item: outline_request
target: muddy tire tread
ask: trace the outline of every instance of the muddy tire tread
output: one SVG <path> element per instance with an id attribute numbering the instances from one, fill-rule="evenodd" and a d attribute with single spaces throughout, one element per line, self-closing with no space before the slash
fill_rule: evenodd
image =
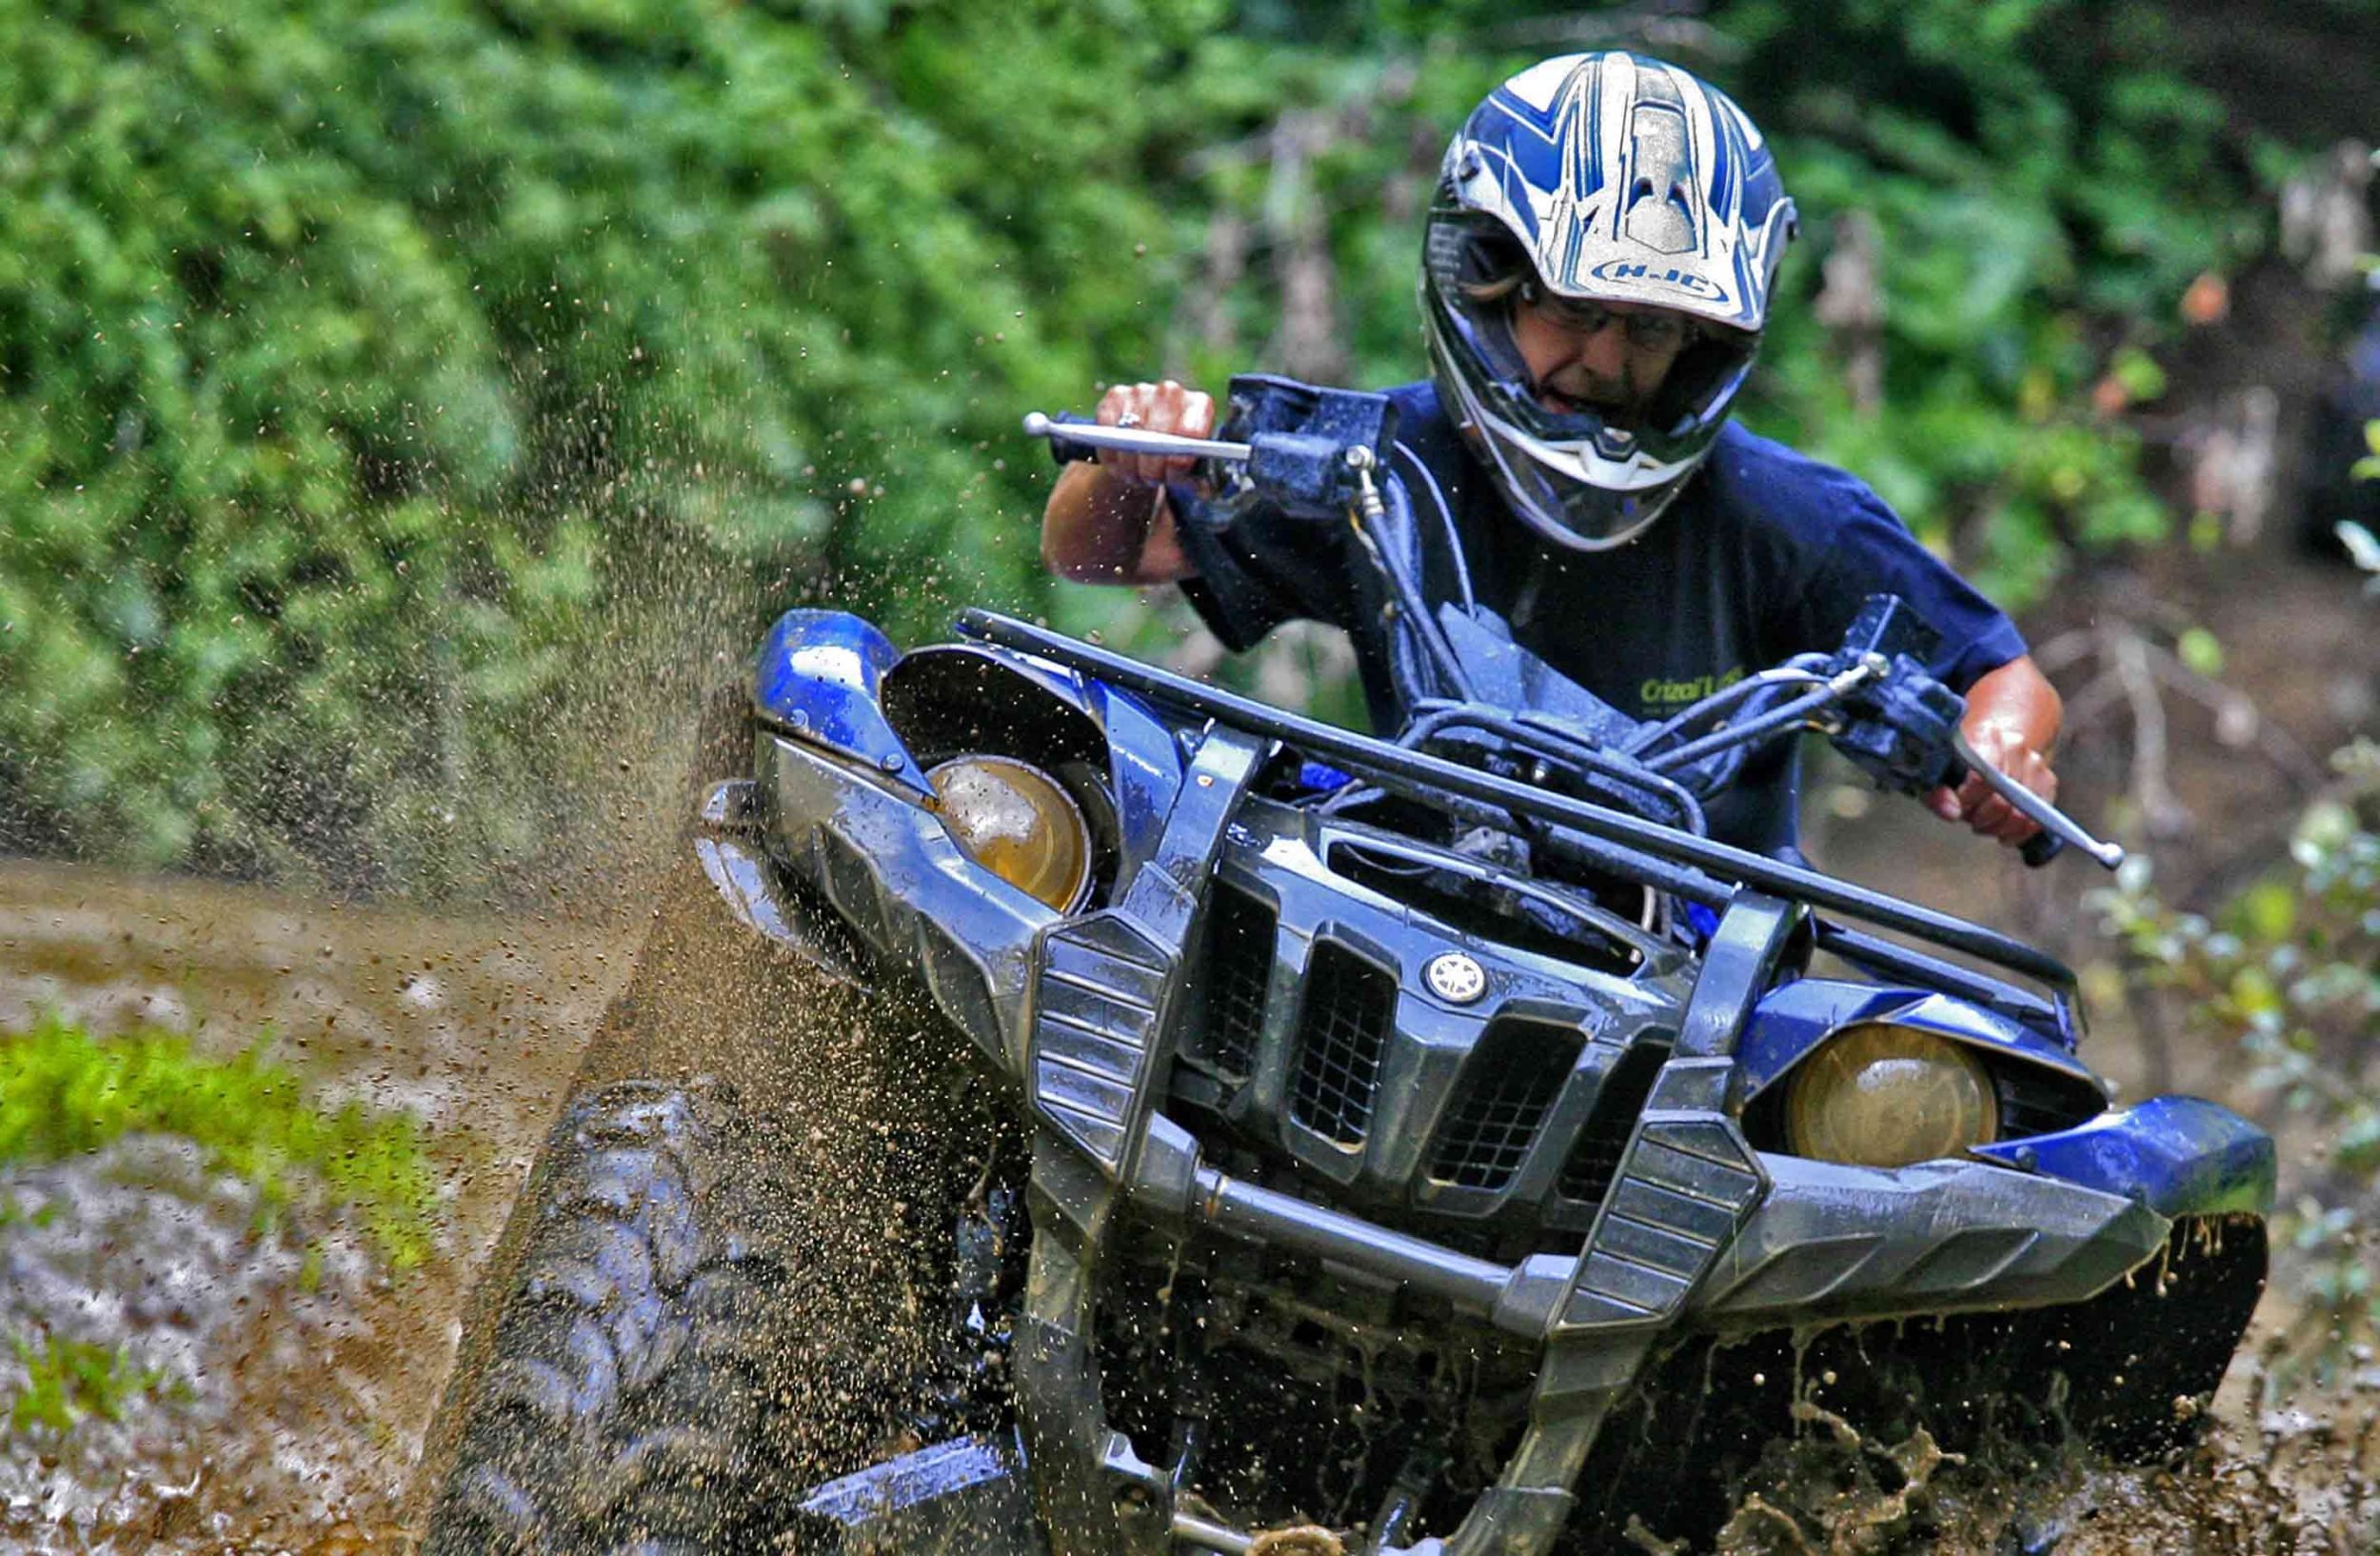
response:
<path id="1" fill-rule="evenodd" d="M 773 1483 L 762 1432 L 768 1350 L 759 1326 L 789 1275 L 789 1262 L 753 1229 L 767 1221 L 768 1184 L 750 1167 L 749 1142 L 731 1111 L 708 1089 L 625 1081 L 574 1099 L 555 1127 L 536 1222 L 423 1547 L 427 1556 L 493 1551 L 579 1556 L 757 1548 Z"/>

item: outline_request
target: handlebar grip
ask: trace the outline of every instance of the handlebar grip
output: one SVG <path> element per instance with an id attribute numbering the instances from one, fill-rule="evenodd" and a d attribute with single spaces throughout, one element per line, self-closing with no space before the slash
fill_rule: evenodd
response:
<path id="1" fill-rule="evenodd" d="M 2019 856 L 2024 865 L 2034 869 L 2046 867 L 2065 851 L 2067 846 L 2064 840 L 2044 828 L 2019 845 Z M 1943 787 L 1955 789 L 1963 783 L 1971 770 L 1966 763 L 1953 757 L 1948 763 L 1941 781 Z"/>
<path id="2" fill-rule="evenodd" d="M 2043 829 L 2024 841 L 2019 847 L 2019 857 L 2027 867 L 2038 868 L 2048 865 L 2065 851 L 2066 846 L 2064 840 Z"/>
<path id="3" fill-rule="evenodd" d="M 1092 463 L 1098 460 L 1098 450 L 1088 444 L 1061 437 L 1053 433 L 1048 438 L 1048 448 L 1054 461 L 1061 467 L 1073 463 Z M 1048 418 L 1050 422 L 1060 425 L 1098 425 L 1095 417 L 1073 412 L 1060 412 Z"/>

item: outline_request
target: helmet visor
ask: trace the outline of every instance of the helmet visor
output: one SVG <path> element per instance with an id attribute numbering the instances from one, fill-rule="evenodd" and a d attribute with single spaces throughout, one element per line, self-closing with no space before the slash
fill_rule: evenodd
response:
<path id="1" fill-rule="evenodd" d="M 1444 223 L 1432 237 L 1453 236 L 1458 253 L 1433 253 L 1423 275 L 1423 310 L 1432 329 L 1445 333 L 1451 363 L 1464 375 L 1470 395 L 1533 441 L 1548 445 L 1596 444 L 1607 460 L 1640 453 L 1660 465 L 1696 457 L 1708 447 L 1751 369 L 1759 336 L 1690 318 L 1684 325 L 1687 337 L 1647 402 L 1626 413 L 1576 405 L 1557 407 L 1546 404 L 1515 339 L 1512 316 L 1537 284 L 1525 254 L 1501 230 L 1463 232 L 1463 224 Z"/>
<path id="2" fill-rule="evenodd" d="M 1448 409 L 1469 426 L 1513 508 L 1544 536 L 1575 549 L 1600 549 L 1622 544 L 1656 518 L 1711 446 L 1751 365 L 1757 336 L 1698 325 L 1638 416 L 1542 400 L 1514 335 L 1513 314 L 1529 269 L 1525 255 L 1500 232 L 1467 224 L 1435 223 L 1420 285 L 1425 334 Z"/>

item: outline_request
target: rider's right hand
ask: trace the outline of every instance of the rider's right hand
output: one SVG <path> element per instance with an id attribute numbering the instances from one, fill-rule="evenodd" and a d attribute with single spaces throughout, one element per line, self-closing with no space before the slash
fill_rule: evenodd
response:
<path id="1" fill-rule="evenodd" d="M 1104 426 L 1122 426 L 1200 439 L 1212 437 L 1216 407 L 1211 396 L 1170 379 L 1161 382 L 1117 385 L 1106 391 L 1096 409 L 1096 421 Z M 1189 478 L 1198 461 L 1193 456 L 1139 454 L 1101 449 L 1098 462 L 1102 469 L 1132 485 L 1152 486 Z"/>

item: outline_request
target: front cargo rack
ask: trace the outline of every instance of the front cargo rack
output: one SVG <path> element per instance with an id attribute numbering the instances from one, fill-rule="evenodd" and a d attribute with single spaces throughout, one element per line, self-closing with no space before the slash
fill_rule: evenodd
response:
<path id="1" fill-rule="evenodd" d="M 1921 951 L 1821 919 L 1815 925 L 1816 946 L 1872 971 L 1922 983 L 2016 1016 L 2070 1030 L 2077 975 L 2060 960 L 1993 929 L 1883 893 L 1588 801 L 1566 796 L 1282 710 L 996 612 L 970 608 L 955 623 L 961 634 L 1055 663 L 1145 698 L 1279 742 L 1342 769 L 1389 787 L 1435 791 L 1566 829 L 1594 844 L 1595 866 L 1719 911 L 1746 888 L 1843 915 L 2012 972 L 2047 989 L 2051 998 Z"/>

